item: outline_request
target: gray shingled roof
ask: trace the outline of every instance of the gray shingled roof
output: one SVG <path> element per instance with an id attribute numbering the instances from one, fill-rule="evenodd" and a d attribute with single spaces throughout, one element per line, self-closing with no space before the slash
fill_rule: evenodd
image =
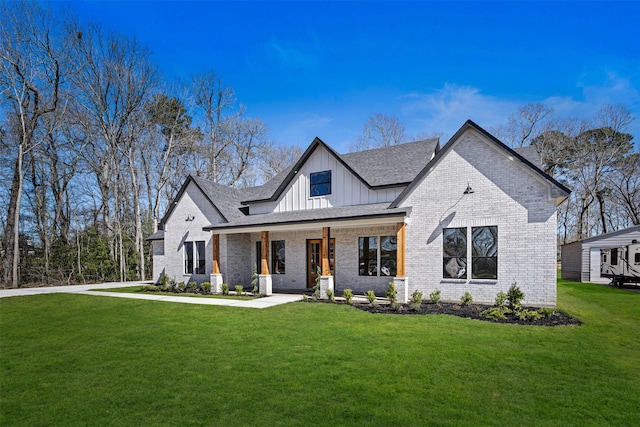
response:
<path id="1" fill-rule="evenodd" d="M 389 209 L 389 203 L 350 206 L 282 212 L 254 215 L 246 216 L 234 222 L 216 224 L 203 228 L 206 230 L 218 230 L 245 227 L 284 224 L 298 224 L 308 222 L 318 223 L 324 221 L 333 221 L 403 215 L 410 212 L 411 208 L 401 208 Z"/>
<path id="2" fill-rule="evenodd" d="M 397 185 L 410 183 L 430 160 L 434 155 L 438 142 L 438 138 L 425 140 L 351 153 L 341 155 L 342 159 L 372 187 Z"/>

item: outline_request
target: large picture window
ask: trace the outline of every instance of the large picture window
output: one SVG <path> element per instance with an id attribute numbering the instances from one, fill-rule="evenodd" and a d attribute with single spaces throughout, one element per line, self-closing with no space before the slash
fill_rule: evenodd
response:
<path id="1" fill-rule="evenodd" d="M 321 196 L 331 194 L 331 170 L 313 173 L 310 174 L 310 197 Z"/>
<path id="2" fill-rule="evenodd" d="M 395 276 L 397 272 L 397 240 L 396 236 L 376 236 L 372 237 L 359 237 L 359 275 L 364 276 Z"/>
<path id="3" fill-rule="evenodd" d="M 469 229 L 465 227 L 457 228 L 447 228 L 443 230 L 443 278 L 449 278 L 466 279 L 470 277 L 474 279 L 497 279 L 498 249 L 498 241 L 497 226 L 471 227 L 471 263 L 468 262 L 468 249 Z"/>
<path id="4" fill-rule="evenodd" d="M 205 256 L 205 241 L 197 241 L 195 242 L 185 242 L 183 246 L 184 258 L 184 274 L 205 274 L 206 259 Z"/>
<path id="5" fill-rule="evenodd" d="M 472 278 L 477 279 L 497 279 L 497 267 L 498 239 L 496 226 L 487 226 L 483 227 L 472 227 Z"/>
<path id="6" fill-rule="evenodd" d="M 447 228 L 443 230 L 443 278 L 467 278 L 467 228 Z"/>

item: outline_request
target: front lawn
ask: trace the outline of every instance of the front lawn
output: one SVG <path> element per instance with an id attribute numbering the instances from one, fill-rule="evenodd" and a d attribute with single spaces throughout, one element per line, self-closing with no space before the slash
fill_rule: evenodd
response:
<path id="1" fill-rule="evenodd" d="M 409 316 L 374 315 L 345 305 L 292 303 L 262 310 L 61 294 L 0 298 L 0 425 L 174 425 L 178 426 L 319 425 L 558 425 L 640 425 L 640 294 L 608 287 L 559 281 L 559 307 L 584 322 L 582 326 L 544 327 L 497 324 L 443 315 Z"/>

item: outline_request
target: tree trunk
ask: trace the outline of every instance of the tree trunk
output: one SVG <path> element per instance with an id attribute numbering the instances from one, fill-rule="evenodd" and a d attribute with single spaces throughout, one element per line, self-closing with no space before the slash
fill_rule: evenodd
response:
<path id="1" fill-rule="evenodd" d="M 10 195 L 6 227 L 5 228 L 5 256 L 3 266 L 3 282 L 13 288 L 18 288 L 19 241 L 19 216 L 21 199 L 23 182 L 23 172 L 22 167 L 24 155 L 24 146 L 21 142 L 18 147 L 18 153 Z"/>

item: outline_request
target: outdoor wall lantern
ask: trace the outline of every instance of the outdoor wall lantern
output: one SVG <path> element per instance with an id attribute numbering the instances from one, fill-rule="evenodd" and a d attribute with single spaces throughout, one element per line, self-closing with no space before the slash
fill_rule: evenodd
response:
<path id="1" fill-rule="evenodd" d="M 194 216 L 192 215 L 188 215 L 186 219 L 187 222 L 193 221 L 194 220 Z"/>
<path id="2" fill-rule="evenodd" d="M 468 182 L 467 188 L 466 188 L 463 193 L 464 195 L 469 194 L 473 194 L 474 192 L 474 191 L 470 186 Z"/>

